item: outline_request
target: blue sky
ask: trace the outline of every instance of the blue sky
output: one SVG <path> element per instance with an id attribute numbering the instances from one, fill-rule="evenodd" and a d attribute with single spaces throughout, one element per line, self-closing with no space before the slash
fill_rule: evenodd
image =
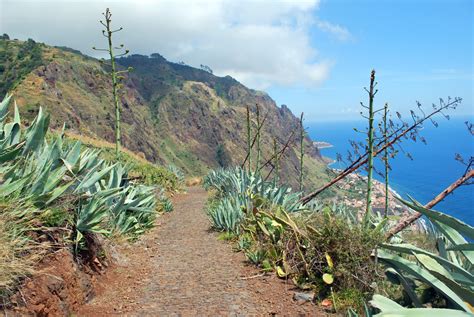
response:
<path id="1" fill-rule="evenodd" d="M 368 85 L 369 73 L 372 68 L 376 68 L 379 91 L 376 98 L 380 105 L 387 101 L 393 108 L 405 111 L 414 107 L 416 99 L 428 106 L 437 101 L 439 97 L 458 96 L 463 98 L 463 104 L 453 113 L 474 115 L 473 92 L 473 1 L 322 1 L 314 14 L 321 18 L 344 26 L 351 33 L 351 39 L 344 41 L 334 39 L 318 29 L 312 29 L 311 38 L 313 45 L 318 47 L 319 53 L 334 61 L 329 77 L 318 87 L 305 87 L 301 86 L 285 87 L 275 85 L 266 90 L 279 103 L 288 104 L 294 112 L 306 112 L 309 121 L 354 119 L 360 110 L 359 102 L 367 99 L 363 87 Z"/>
<path id="2" fill-rule="evenodd" d="M 99 57 L 90 47 L 104 45 L 98 21 L 105 8 L 109 7 L 113 13 L 113 25 L 124 26 L 124 31 L 116 34 L 116 43 L 124 43 L 132 53 L 147 54 L 158 52 L 171 61 L 183 61 L 192 66 L 209 65 L 218 76 L 230 75 L 249 87 L 266 91 L 275 99 L 278 105 L 286 104 L 297 114 L 304 110 L 307 121 L 352 120 L 359 117 L 359 102 L 368 99 L 362 87 L 368 85 L 370 70 L 375 67 L 380 90 L 375 101 L 381 105 L 388 101 L 394 110 L 405 112 L 414 107 L 416 99 L 429 107 L 441 97 L 460 96 L 465 100 L 455 114 L 473 116 L 473 11 L 473 0 L 355 0 L 146 0 L 0 0 L 0 33 L 6 32 L 13 38 L 25 39 L 30 38 L 53 45 L 69 46 L 92 56 Z"/>

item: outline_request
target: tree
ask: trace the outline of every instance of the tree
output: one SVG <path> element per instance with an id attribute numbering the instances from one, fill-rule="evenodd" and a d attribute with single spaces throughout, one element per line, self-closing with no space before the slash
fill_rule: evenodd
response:
<path id="1" fill-rule="evenodd" d="M 112 15 L 108 7 L 103 14 L 105 18 L 105 24 L 102 20 L 98 21 L 106 28 L 102 31 L 102 35 L 107 38 L 108 48 L 100 49 L 93 47 L 94 50 L 108 52 L 110 59 L 110 64 L 111 68 L 110 75 L 112 82 L 112 88 L 115 110 L 115 133 L 116 155 L 118 160 L 120 155 L 121 137 L 120 122 L 121 124 L 121 107 L 119 99 L 118 92 L 121 87 L 120 83 L 124 78 L 121 74 L 130 72 L 131 68 L 118 71 L 115 61 L 116 57 L 124 56 L 128 54 L 130 50 L 124 49 L 123 43 L 118 47 L 113 47 L 112 34 L 121 31 L 123 28 L 112 30 L 111 21 L 112 23 L 111 17 Z M 125 52 L 115 55 L 116 50 L 123 50 Z M 105 59 L 101 61 L 105 64 Z"/>
<path id="2" fill-rule="evenodd" d="M 201 69 L 205 71 L 211 73 L 209 74 L 213 74 L 213 71 L 209 66 L 201 64 L 200 67 Z"/>
<path id="3" fill-rule="evenodd" d="M 219 144 L 216 149 L 216 160 L 220 167 L 227 167 L 231 162 L 230 158 L 225 148 L 222 144 Z"/>

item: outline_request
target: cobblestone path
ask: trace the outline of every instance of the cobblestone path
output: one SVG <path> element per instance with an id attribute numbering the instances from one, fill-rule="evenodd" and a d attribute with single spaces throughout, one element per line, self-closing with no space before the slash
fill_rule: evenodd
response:
<path id="1" fill-rule="evenodd" d="M 217 239 L 217 235 L 209 230 L 209 222 L 203 210 L 207 195 L 202 189 L 194 187 L 189 189 L 187 194 L 180 194 L 174 200 L 175 208 L 173 212 L 160 217 L 158 226 L 138 242 L 118 247 L 117 256 L 118 263 L 104 276 L 100 278 L 97 284 L 97 296 L 79 311 L 77 315 L 98 316 L 118 315 L 149 316 L 263 316 L 274 315 L 297 316 L 313 316 L 321 314 L 312 304 L 300 305 L 292 300 L 293 286 L 278 279 L 272 275 L 255 277 L 260 273 L 253 267 L 246 265 L 244 255 L 233 252 L 230 244 Z"/>

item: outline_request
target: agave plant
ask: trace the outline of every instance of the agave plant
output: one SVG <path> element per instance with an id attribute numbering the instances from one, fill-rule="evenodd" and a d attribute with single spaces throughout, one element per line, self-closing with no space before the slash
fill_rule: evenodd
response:
<path id="1" fill-rule="evenodd" d="M 174 208 L 171 201 L 168 197 L 163 197 L 161 200 L 161 204 L 164 212 L 172 212 Z"/>
<path id="2" fill-rule="evenodd" d="M 257 196 L 264 200 L 269 206 L 273 207 L 280 206 L 289 212 L 299 211 L 305 209 L 299 201 L 301 193 L 291 193 L 291 188 L 285 185 L 278 185 L 272 182 L 266 182 L 257 174 L 238 167 L 233 168 L 216 170 L 212 171 L 204 178 L 203 185 L 206 190 L 213 189 L 217 190 L 220 196 L 235 196 L 234 200 L 239 200 L 244 209 L 248 211 L 253 209 L 252 200 Z"/>
<path id="3" fill-rule="evenodd" d="M 22 128 L 18 109 L 15 104 L 13 120 L 8 121 L 8 109 L 11 97 L 7 96 L 0 104 L 0 172 L 2 179 L 0 186 L 0 196 L 5 200 L 31 203 L 36 207 L 44 210 L 56 204 L 58 200 L 68 196 L 75 206 L 73 227 L 77 230 L 72 234 L 77 248 L 86 233 L 97 233 L 106 234 L 113 232 L 129 235 L 137 235 L 154 225 L 156 200 L 154 187 L 130 184 L 128 180 L 129 166 L 108 163 L 99 157 L 99 151 L 81 148 L 80 142 L 65 142 L 63 133 L 56 134 L 50 141 L 46 137 L 50 117 L 40 108 L 36 117 L 28 128 Z"/>
<path id="4" fill-rule="evenodd" d="M 448 316 L 463 315 L 459 312 L 473 313 L 474 299 L 474 244 L 470 241 L 474 241 L 474 228 L 467 224 L 455 218 L 437 211 L 425 208 L 419 203 L 412 199 L 409 201 L 400 201 L 412 209 L 423 214 L 440 233 L 437 243 L 437 253 L 430 252 L 410 244 L 396 243 L 383 244 L 378 251 L 378 259 L 390 268 L 388 276 L 397 283 L 403 286 L 416 310 L 401 308 L 384 299 L 375 298 L 375 303 L 382 302 L 388 303 L 387 309 L 382 305 L 385 310 L 393 312 L 398 308 L 400 316 L 414 315 L 410 311 L 428 314 L 436 314 Z M 427 285 L 448 301 L 448 306 L 460 310 L 455 314 L 450 311 L 424 308 L 421 299 L 417 297 L 416 286 L 421 283 Z"/>
<path id="5" fill-rule="evenodd" d="M 225 231 L 235 233 L 239 233 L 239 227 L 244 215 L 237 201 L 229 198 L 224 198 L 219 201 L 217 205 L 208 210 L 208 214 L 210 218 L 212 224 L 215 229 L 221 231 Z"/>
<path id="6" fill-rule="evenodd" d="M 452 309 L 441 309 L 419 308 L 408 308 L 404 307 L 393 301 L 381 295 L 376 294 L 370 302 L 370 304 L 380 310 L 380 313 L 374 315 L 368 314 L 366 316 L 382 317 L 386 316 L 409 317 L 420 317 L 424 316 L 437 317 L 463 317 L 472 316 L 472 314 L 464 311 Z M 350 316 L 356 316 L 355 314 Z"/>
<path id="7" fill-rule="evenodd" d="M 182 184 L 184 183 L 185 179 L 185 175 L 182 170 L 177 167 L 176 165 L 170 164 L 167 167 L 168 170 L 175 175 L 178 180 L 179 183 Z"/>

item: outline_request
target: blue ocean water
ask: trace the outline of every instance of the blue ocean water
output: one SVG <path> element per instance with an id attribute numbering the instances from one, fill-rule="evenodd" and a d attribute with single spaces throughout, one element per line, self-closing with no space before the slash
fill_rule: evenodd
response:
<path id="1" fill-rule="evenodd" d="M 437 120 L 439 127 L 434 127 L 431 123 L 427 123 L 421 133 L 429 144 L 425 145 L 419 141 L 415 143 L 410 140 L 403 140 L 403 148 L 412 155 L 412 161 L 401 153 L 391 161 L 392 170 L 389 176 L 391 182 L 390 186 L 406 199 L 408 194 L 423 204 L 429 201 L 462 175 L 466 167 L 454 159 L 456 153 L 460 154 L 468 160 L 474 153 L 474 138 L 468 131 L 464 121 L 474 122 L 473 117 L 456 117 L 449 120 L 442 118 Z M 355 132 L 354 128 L 363 129 L 366 123 L 362 121 L 358 121 L 346 122 L 319 122 L 306 124 L 309 134 L 314 141 L 325 141 L 331 143 L 334 147 L 321 149 L 322 155 L 335 160 L 337 152 L 346 157 L 347 151 L 351 148 L 348 139 L 362 139 L 366 137 Z M 457 217 L 467 223 L 474 225 L 474 185 L 462 186 L 435 207 L 435 209 Z M 335 163 L 330 167 L 339 168 L 344 167 L 339 163 Z M 383 180 L 378 175 L 376 179 Z"/>

